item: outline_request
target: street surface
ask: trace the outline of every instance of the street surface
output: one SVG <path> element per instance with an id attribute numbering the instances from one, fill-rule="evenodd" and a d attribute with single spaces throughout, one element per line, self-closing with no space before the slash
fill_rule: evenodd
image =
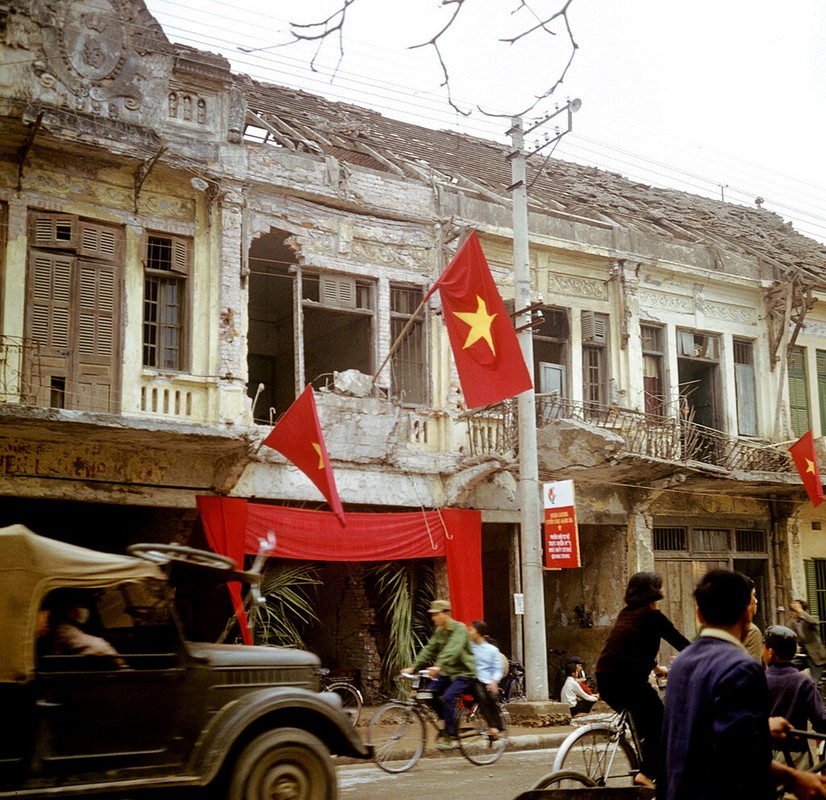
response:
<path id="1" fill-rule="evenodd" d="M 495 800 L 511 800 L 530 788 L 544 775 L 550 772 L 556 749 L 546 749 L 533 751 L 505 752 L 496 764 L 483 767 L 473 765 L 458 752 L 447 757 L 423 758 L 407 773 L 387 774 L 371 762 L 337 766 L 340 800 L 385 800 L 389 797 L 435 797 Z"/>

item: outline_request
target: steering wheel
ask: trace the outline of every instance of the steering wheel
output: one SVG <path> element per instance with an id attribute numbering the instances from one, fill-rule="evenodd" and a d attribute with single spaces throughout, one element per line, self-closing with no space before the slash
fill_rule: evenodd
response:
<path id="1" fill-rule="evenodd" d="M 211 552 L 180 545 L 151 543 L 136 543 L 128 546 L 127 551 L 133 555 L 151 562 L 163 565 L 172 562 L 177 562 L 208 567 L 221 570 L 233 570 L 236 566 L 234 560 L 226 556 Z"/>

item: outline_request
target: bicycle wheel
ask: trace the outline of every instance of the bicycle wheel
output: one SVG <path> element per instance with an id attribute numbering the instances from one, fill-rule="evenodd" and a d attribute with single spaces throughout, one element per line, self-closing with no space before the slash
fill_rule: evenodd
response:
<path id="1" fill-rule="evenodd" d="M 379 707 L 373 715 L 368 726 L 367 741 L 373 748 L 373 757 L 376 764 L 383 770 L 390 773 L 399 773 L 411 769 L 421 756 L 425 746 L 425 730 L 423 721 L 417 712 L 407 704 L 389 702 Z"/>
<path id="2" fill-rule="evenodd" d="M 507 697 L 505 698 L 507 702 L 523 700 L 526 698 L 524 674 L 517 674 L 519 675 L 514 675 L 508 686 Z"/>
<path id="3" fill-rule="evenodd" d="M 471 763 L 481 766 L 491 764 L 498 760 L 506 746 L 506 731 L 502 730 L 497 738 L 492 738 L 489 732 L 489 726 L 477 704 L 469 707 L 461 704 L 457 713 L 456 726 L 457 735 L 460 751 Z M 503 714 L 503 720 L 507 719 Z"/>
<path id="4" fill-rule="evenodd" d="M 330 684 L 326 687 L 326 691 L 334 692 L 340 696 L 342 701 L 342 706 L 351 722 L 355 727 L 359 719 L 362 706 L 362 699 L 361 694 L 355 686 L 345 681 L 338 681 Z"/>
<path id="5" fill-rule="evenodd" d="M 594 723 L 571 733 L 561 745 L 553 765 L 553 771 L 571 770 L 584 774 L 595 781 L 596 785 L 602 787 L 619 787 L 633 784 L 633 775 L 639 771 L 639 763 L 635 749 L 622 732 L 618 731 L 616 727 L 608 724 Z"/>
<path id="6" fill-rule="evenodd" d="M 532 790 L 554 789 L 576 789 L 582 787 L 587 787 L 592 788 L 597 786 L 596 782 L 586 775 L 570 770 L 562 770 L 547 774 L 538 781 L 532 788 Z"/>

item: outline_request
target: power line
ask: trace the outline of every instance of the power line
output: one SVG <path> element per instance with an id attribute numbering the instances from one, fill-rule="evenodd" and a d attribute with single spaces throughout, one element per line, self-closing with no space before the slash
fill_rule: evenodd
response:
<path id="1" fill-rule="evenodd" d="M 210 6 L 221 12 L 205 17 L 201 5 L 183 0 L 148 0 L 169 38 L 205 50 L 219 49 L 231 62 L 235 70 L 265 81 L 303 89 L 336 101 L 353 103 L 389 116 L 429 127 L 455 129 L 467 134 L 500 142 L 506 141 L 503 119 L 480 116 L 461 117 L 448 105 L 444 91 L 411 88 L 399 79 L 411 70 L 411 60 L 394 50 L 354 38 L 345 41 L 345 62 L 338 64 L 338 53 L 332 54 L 323 49 L 316 56 L 316 73 L 307 67 L 314 51 L 297 45 L 275 47 L 288 30 L 288 20 L 255 10 L 240 11 L 234 4 L 213 0 Z M 658 159 L 575 132 L 559 147 L 558 157 L 612 171 L 620 171 L 633 180 L 719 198 L 720 185 L 727 186 L 727 199 L 739 197 L 749 206 L 758 195 L 765 199 L 765 205 L 793 222 L 799 231 L 820 240 L 826 241 L 826 216 L 806 208 L 826 206 L 826 198 L 816 186 L 740 160 L 748 168 L 733 179 L 736 157 L 712 150 L 725 162 L 715 163 L 704 154 L 692 157 L 698 165 L 689 169 Z M 657 135 L 666 153 L 689 144 L 682 140 Z M 238 48 L 251 46 L 267 48 L 257 53 L 244 53 Z M 459 104 L 473 107 L 472 103 L 459 99 Z"/>

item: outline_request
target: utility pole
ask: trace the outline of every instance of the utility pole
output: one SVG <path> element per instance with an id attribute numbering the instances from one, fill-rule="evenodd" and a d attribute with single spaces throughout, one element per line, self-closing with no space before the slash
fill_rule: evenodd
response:
<path id="1" fill-rule="evenodd" d="M 518 395 L 518 417 L 521 575 L 524 612 L 522 630 L 527 700 L 547 701 L 549 697 L 545 613 L 544 575 L 542 559 L 542 525 L 538 471 L 535 388 Z M 526 364 L 533 375 L 532 306 L 529 255 L 529 240 L 526 159 L 522 118 L 512 117 L 512 125 L 507 133 L 511 136 L 512 149 L 508 156 L 511 163 L 512 182 L 513 254 L 517 334 Z M 563 111 L 568 111 L 568 129 L 545 141 L 543 147 L 557 140 L 571 129 L 571 116 L 582 104 L 575 99 L 543 119 L 532 130 Z"/>

